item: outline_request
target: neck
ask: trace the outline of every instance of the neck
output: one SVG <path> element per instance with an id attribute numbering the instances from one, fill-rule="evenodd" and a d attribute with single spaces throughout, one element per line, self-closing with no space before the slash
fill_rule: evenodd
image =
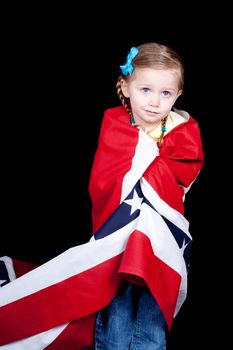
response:
<path id="1" fill-rule="evenodd" d="M 167 116 L 154 125 L 153 128 L 150 128 L 148 129 L 140 125 L 136 124 L 133 116 L 131 114 L 130 120 L 130 124 L 140 129 L 141 129 L 147 134 L 155 141 L 159 143 L 158 144 L 161 148 L 161 146 L 163 142 L 163 138 L 166 131 L 166 121 L 168 116 Z M 150 134 L 159 124 L 161 127 L 161 132 L 159 137 L 155 137 L 150 135 Z"/>
<path id="2" fill-rule="evenodd" d="M 148 134 L 152 132 L 160 125 L 161 125 L 161 122 L 163 121 L 160 121 L 158 122 L 152 126 L 151 125 L 143 127 L 144 131 Z"/>
<path id="3" fill-rule="evenodd" d="M 155 130 L 159 125 L 162 127 L 164 126 L 166 122 L 167 116 L 161 120 L 152 125 L 150 124 L 145 126 L 145 125 L 138 124 L 135 120 L 133 116 L 132 115 L 130 121 L 131 125 L 132 125 L 136 126 L 143 130 L 145 133 L 149 134 Z"/>

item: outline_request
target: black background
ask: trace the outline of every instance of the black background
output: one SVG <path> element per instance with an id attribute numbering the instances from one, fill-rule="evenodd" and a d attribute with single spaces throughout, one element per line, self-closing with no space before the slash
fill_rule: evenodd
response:
<path id="1" fill-rule="evenodd" d="M 130 48 L 145 42 L 154 41 L 170 46 L 182 56 L 185 67 L 185 91 L 176 106 L 187 111 L 198 120 L 203 138 L 205 161 L 204 167 L 186 197 L 186 216 L 190 223 L 190 231 L 193 237 L 193 251 L 189 276 L 188 298 L 175 321 L 170 334 L 168 348 L 172 350 L 193 349 L 206 349 L 211 339 L 220 340 L 215 331 L 220 315 L 219 299 L 222 276 L 219 254 L 219 237 L 225 234 L 221 216 L 225 212 L 223 199 L 224 167 L 222 149 L 225 144 L 227 124 L 224 99 L 225 59 L 225 33 L 218 25 L 221 12 L 215 17 L 209 14 L 202 16 L 198 9 L 192 19 L 188 15 L 196 9 L 191 7 L 185 16 L 167 9 L 144 8 L 146 14 L 139 8 L 135 15 L 118 4 L 106 14 L 95 15 L 75 9 L 27 9 L 27 14 L 17 15 L 16 8 L 12 19 L 8 12 L 4 32 L 4 60 L 3 71 L 6 76 L 3 95 L 5 104 L 2 151 L 2 236 L 6 241 L 0 245 L 0 255 L 7 255 L 40 264 L 45 262 L 73 246 L 88 241 L 92 234 L 91 217 L 91 206 L 88 190 L 89 177 L 104 109 L 120 104 L 115 91 L 115 84 L 119 71 L 119 65 L 123 63 Z"/>

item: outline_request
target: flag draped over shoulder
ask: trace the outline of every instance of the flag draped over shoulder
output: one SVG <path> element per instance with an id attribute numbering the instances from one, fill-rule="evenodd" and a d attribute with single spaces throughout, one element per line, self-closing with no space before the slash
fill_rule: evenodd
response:
<path id="1" fill-rule="evenodd" d="M 184 301 L 187 293 L 187 275 L 192 237 L 189 232 L 189 225 L 183 214 L 183 200 L 185 194 L 197 176 L 203 164 L 203 156 L 199 129 L 196 121 L 191 116 L 183 123 L 177 126 L 165 136 L 162 148 L 159 150 L 155 142 L 142 131 L 129 125 L 128 116 L 123 107 L 116 107 L 105 112 L 91 176 L 89 189 L 93 204 L 93 237 L 88 243 L 71 248 L 53 259 L 4 285 L 0 290 L 0 349 L 6 350 L 73 349 L 81 349 L 92 344 L 96 312 L 110 303 L 116 294 L 123 278 L 139 284 L 147 284 L 160 306 L 169 327 Z"/>

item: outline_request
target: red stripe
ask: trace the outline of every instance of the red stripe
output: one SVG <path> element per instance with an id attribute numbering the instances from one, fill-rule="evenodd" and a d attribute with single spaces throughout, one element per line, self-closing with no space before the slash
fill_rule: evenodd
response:
<path id="1" fill-rule="evenodd" d="M 120 277 L 118 273 L 119 266 L 122 254 L 120 254 L 86 271 L 65 280 L 61 282 L 50 286 L 30 295 L 1 307 L 0 330 L 0 343 L 1 345 L 37 334 L 65 323 L 84 317 L 93 313 L 102 308 L 110 302 L 115 295 L 120 285 Z"/>
<path id="2" fill-rule="evenodd" d="M 122 183 L 125 175 L 130 169 L 132 165 L 132 161 L 138 141 L 138 129 L 130 126 L 129 121 L 129 116 L 125 109 L 120 106 L 106 111 L 104 114 L 99 141 L 99 145 L 94 160 L 90 179 L 89 190 L 92 201 L 93 232 L 96 232 L 100 227 L 110 216 L 119 205 L 121 197 Z"/>
<path id="3" fill-rule="evenodd" d="M 94 332 L 94 326 L 96 317 L 96 313 L 82 319 L 71 322 L 51 344 L 47 346 L 44 350 L 80 350 L 93 344 Z"/>
<path id="4" fill-rule="evenodd" d="M 156 256 L 154 254 L 150 240 L 146 235 L 136 230 L 129 238 L 121 264 L 119 271 L 124 274 L 124 277 L 135 283 L 141 283 L 143 279 L 146 282 L 158 303 L 163 313 L 169 328 L 173 320 L 181 279 L 181 276 L 174 270 Z M 135 274 L 137 277 L 135 280 Z"/>

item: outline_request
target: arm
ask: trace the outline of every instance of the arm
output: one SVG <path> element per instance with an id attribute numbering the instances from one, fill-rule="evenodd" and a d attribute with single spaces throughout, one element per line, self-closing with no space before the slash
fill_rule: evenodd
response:
<path id="1" fill-rule="evenodd" d="M 183 214 L 183 197 L 185 189 L 188 189 L 199 173 L 202 167 L 204 159 L 203 154 L 200 132 L 197 123 L 191 116 L 188 121 L 177 126 L 164 137 L 164 143 L 160 151 L 160 155 L 151 164 L 143 175 L 165 202 Z"/>

